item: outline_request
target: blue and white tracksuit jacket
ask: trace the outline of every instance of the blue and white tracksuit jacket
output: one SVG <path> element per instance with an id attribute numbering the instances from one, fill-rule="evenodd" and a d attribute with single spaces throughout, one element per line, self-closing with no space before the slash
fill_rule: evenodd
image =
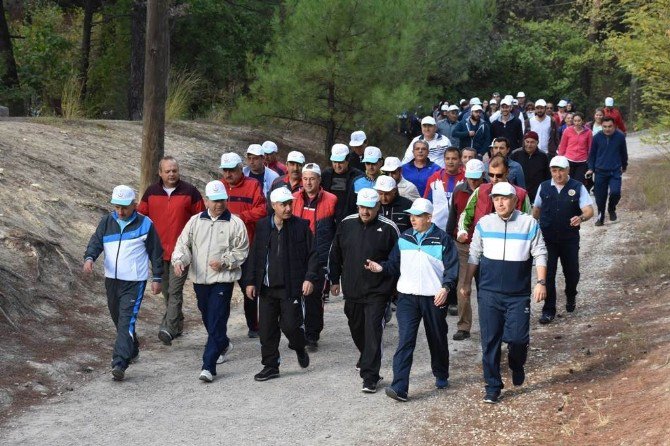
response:
<path id="1" fill-rule="evenodd" d="M 90 240 L 83 258 L 95 261 L 101 253 L 105 254 L 104 263 L 105 277 L 112 279 L 128 281 L 146 281 L 149 277 L 149 261 L 152 265 L 153 281 L 161 281 L 163 265 L 162 258 L 163 252 L 159 237 L 151 220 L 147 217 L 135 211 L 128 221 L 119 223 L 117 212 L 113 212 L 102 218 Z"/>
<path id="2" fill-rule="evenodd" d="M 537 266 L 547 266 L 547 251 L 538 222 L 530 215 L 515 210 L 506 221 L 495 213 L 489 214 L 481 218 L 475 228 L 470 247 L 468 264 L 479 265 L 479 289 L 486 291 L 512 296 L 531 295 L 531 278 L 533 257 Z"/>
<path id="3" fill-rule="evenodd" d="M 397 285 L 397 289 L 399 293 L 421 296 L 434 296 L 441 288 L 454 289 L 458 280 L 459 264 L 458 255 L 454 241 L 443 230 L 432 224 L 428 230 L 421 234 L 411 228 L 406 230 L 398 240 L 387 261 L 381 263 L 385 273 L 392 276 L 400 276 Z"/>

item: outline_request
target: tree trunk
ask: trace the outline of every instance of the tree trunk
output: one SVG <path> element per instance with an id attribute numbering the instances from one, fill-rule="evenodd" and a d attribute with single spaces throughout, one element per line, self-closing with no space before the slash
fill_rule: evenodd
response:
<path id="1" fill-rule="evenodd" d="M 335 108 L 335 86 L 332 81 L 328 86 L 328 106 L 329 118 L 326 124 L 326 130 L 327 130 L 324 149 L 324 155 L 329 158 L 330 154 L 330 150 L 335 141 L 336 133 Z"/>
<path id="2" fill-rule="evenodd" d="M 6 71 L 2 75 L 1 84 L 8 89 L 18 89 L 20 85 L 15 59 L 13 53 L 13 49 L 9 30 L 5 15 L 4 2 L 0 0 L 0 59 Z M 19 97 L 10 101 L 7 105 L 10 109 L 10 113 L 14 115 L 24 115 L 24 105 Z"/>
<path id="3" fill-rule="evenodd" d="M 146 6 L 146 2 L 137 0 L 132 3 L 131 20 L 131 46 L 130 69 L 130 78 L 128 94 L 128 116 L 130 120 L 137 121 L 142 119 L 145 55 L 145 31 L 147 23 Z"/>
<path id="4" fill-rule="evenodd" d="M 83 31 L 81 47 L 81 61 L 79 77 L 81 84 L 81 97 L 82 101 L 86 101 L 87 91 L 88 70 L 89 68 L 91 44 L 92 21 L 95 8 L 96 0 L 85 0 L 84 5 Z"/>
<path id="5" fill-rule="evenodd" d="M 147 24 L 145 62 L 143 129 L 143 135 L 140 184 L 140 191 L 146 190 L 147 186 L 157 180 L 158 166 L 164 152 L 165 114 L 165 108 L 169 67 L 169 51 L 168 0 L 147 0 Z"/>

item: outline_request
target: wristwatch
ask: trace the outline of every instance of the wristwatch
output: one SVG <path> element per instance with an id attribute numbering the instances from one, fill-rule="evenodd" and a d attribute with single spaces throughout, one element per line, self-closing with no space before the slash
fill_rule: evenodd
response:
<path id="1" fill-rule="evenodd" d="M 545 286 L 546 286 L 546 280 L 542 279 L 538 280 L 537 279 L 537 284 L 539 284 Z"/>

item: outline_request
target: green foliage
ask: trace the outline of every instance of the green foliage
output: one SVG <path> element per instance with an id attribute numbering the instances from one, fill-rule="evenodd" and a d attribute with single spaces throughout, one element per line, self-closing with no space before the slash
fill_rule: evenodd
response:
<path id="1" fill-rule="evenodd" d="M 166 120 L 171 121 L 189 118 L 190 110 L 195 101 L 197 93 L 202 83 L 202 78 L 195 72 L 186 70 L 182 71 L 177 71 L 171 70 L 168 85 L 168 94 L 166 102 Z"/>

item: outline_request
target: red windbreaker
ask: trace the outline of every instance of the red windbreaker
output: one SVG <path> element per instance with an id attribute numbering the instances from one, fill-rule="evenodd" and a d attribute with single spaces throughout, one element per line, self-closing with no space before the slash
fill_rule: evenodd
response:
<path id="1" fill-rule="evenodd" d="M 253 241 L 256 222 L 267 215 L 266 200 L 264 196 L 259 182 L 255 179 L 247 177 L 243 177 L 241 181 L 235 185 L 228 185 L 222 178 L 221 180 L 225 186 L 228 196 L 228 200 L 227 207 L 230 212 L 238 216 L 244 223 L 246 227 L 250 245 Z"/>

